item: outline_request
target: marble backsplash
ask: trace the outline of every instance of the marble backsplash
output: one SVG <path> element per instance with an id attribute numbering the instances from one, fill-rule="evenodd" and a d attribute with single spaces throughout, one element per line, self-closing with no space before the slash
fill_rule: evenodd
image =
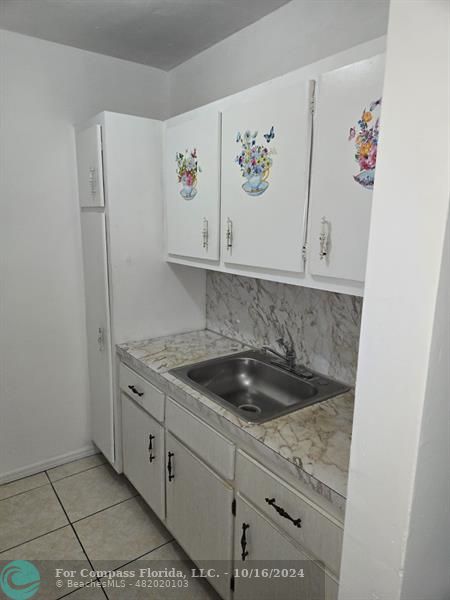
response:
<path id="1" fill-rule="evenodd" d="M 206 327 L 211 330 L 253 346 L 269 345 L 275 349 L 282 350 L 276 341 L 281 338 L 294 344 L 299 362 L 353 386 L 355 382 L 362 306 L 362 298 L 330 292 L 216 272 L 208 271 L 206 289 Z"/>

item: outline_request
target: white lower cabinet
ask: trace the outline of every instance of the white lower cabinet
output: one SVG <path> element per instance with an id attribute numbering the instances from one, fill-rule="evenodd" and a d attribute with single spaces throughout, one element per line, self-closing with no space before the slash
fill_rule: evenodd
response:
<path id="1" fill-rule="evenodd" d="M 230 481 L 234 479 L 235 454 L 235 445 L 203 421 L 198 418 L 175 402 L 168 398 L 166 405 L 166 428 L 180 441 L 184 444 L 197 456 L 204 457 L 209 466 L 219 475 L 224 479 Z"/>
<path id="2" fill-rule="evenodd" d="M 272 600 L 276 598 L 287 600 L 337 600 L 337 585 L 325 573 L 318 564 L 313 561 L 304 553 L 286 536 L 238 493 L 235 525 L 234 546 L 234 600 Z"/>
<path id="3" fill-rule="evenodd" d="M 340 557 L 343 530 L 340 522 L 242 450 L 236 448 L 235 443 L 173 400 L 129 369 L 121 365 L 120 373 L 124 473 L 160 519 L 164 521 L 173 536 L 224 600 L 337 600 Z M 163 419 L 165 413 L 165 421 L 160 423 L 154 417 Z"/>
<path id="4" fill-rule="evenodd" d="M 217 475 L 204 463 L 195 456 L 171 434 L 166 432 L 166 478 L 167 526 L 188 555 L 193 559 L 200 568 L 211 568 L 229 573 L 229 577 L 209 578 L 210 582 L 223 598 L 229 598 L 232 562 L 232 548 L 233 518 L 232 512 L 233 490 L 229 484 Z"/>
<path id="5" fill-rule="evenodd" d="M 123 392 L 121 397 L 122 412 L 123 458 L 123 469 L 126 476 L 161 520 L 165 520 L 165 509 L 164 454 L 164 428 Z"/>
<path id="6" fill-rule="evenodd" d="M 279 477 L 242 451 L 238 451 L 236 463 L 236 486 L 240 493 L 245 497 L 280 530 L 305 550 L 308 555 L 323 563 L 332 574 L 339 575 L 340 565 L 343 534 L 342 525 L 334 518 L 295 490 Z"/>

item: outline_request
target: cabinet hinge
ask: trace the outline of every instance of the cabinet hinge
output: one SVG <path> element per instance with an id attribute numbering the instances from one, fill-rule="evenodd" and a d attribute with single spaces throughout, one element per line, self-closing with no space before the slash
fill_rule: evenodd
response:
<path id="1" fill-rule="evenodd" d="M 315 89 L 314 89 L 311 94 L 310 105 L 310 110 L 312 115 L 314 115 L 315 111 L 316 99 L 315 93 Z"/>
<path id="2" fill-rule="evenodd" d="M 232 515 L 235 516 L 236 516 L 236 499 L 233 499 L 232 502 Z"/>
<path id="3" fill-rule="evenodd" d="M 235 588 L 235 579 L 234 575 L 231 575 L 230 582 L 230 590 L 234 592 Z"/>
<path id="4" fill-rule="evenodd" d="M 303 244 L 301 252 L 303 261 L 307 262 L 306 261 L 307 257 L 307 243 Z"/>

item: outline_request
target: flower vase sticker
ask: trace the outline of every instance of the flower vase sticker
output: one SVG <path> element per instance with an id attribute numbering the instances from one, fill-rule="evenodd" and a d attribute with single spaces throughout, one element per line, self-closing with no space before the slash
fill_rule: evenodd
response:
<path id="1" fill-rule="evenodd" d="M 275 136 L 274 127 L 272 126 L 270 132 L 263 135 L 266 141 L 266 145 L 259 145 L 256 140 L 258 132 L 251 133 L 248 129 L 243 135 L 238 131 L 236 138 L 236 143 L 241 143 L 242 149 L 235 159 L 240 168 L 242 176 L 246 179 L 241 188 L 250 196 L 259 196 L 263 194 L 269 186 L 268 179 L 273 162 L 272 157 L 276 152 L 273 147 L 269 149 L 269 145 Z"/>
<path id="2" fill-rule="evenodd" d="M 356 126 L 351 128 L 348 137 L 349 141 L 354 141 L 355 147 L 355 160 L 359 163 L 360 172 L 353 177 L 355 181 L 365 188 L 372 191 L 374 183 L 379 132 L 379 113 L 382 101 L 381 98 L 370 104 L 369 110 L 364 109 L 361 117 L 358 121 Z"/>
<path id="3" fill-rule="evenodd" d="M 195 147 L 191 152 L 186 149 L 184 153 L 177 152 L 176 159 L 177 167 L 176 172 L 178 177 L 178 181 L 181 185 L 180 195 L 186 200 L 191 200 L 197 195 L 197 179 L 198 173 L 201 173 L 201 166 L 198 164 L 197 151 Z"/>

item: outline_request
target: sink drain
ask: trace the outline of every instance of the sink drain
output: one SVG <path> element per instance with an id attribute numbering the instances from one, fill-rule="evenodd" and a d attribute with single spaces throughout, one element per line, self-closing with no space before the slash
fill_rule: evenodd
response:
<path id="1" fill-rule="evenodd" d="M 252 404 L 241 404 L 243 405 L 239 405 L 238 408 L 243 411 L 251 413 L 259 414 L 261 413 L 261 409 L 259 407 Z"/>

